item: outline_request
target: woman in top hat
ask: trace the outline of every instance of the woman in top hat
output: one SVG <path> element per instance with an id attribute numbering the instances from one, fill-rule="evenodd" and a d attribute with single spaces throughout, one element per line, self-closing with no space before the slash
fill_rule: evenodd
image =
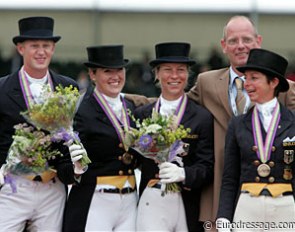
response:
<path id="1" fill-rule="evenodd" d="M 23 58 L 23 66 L 16 72 L 0 78 L 0 166 L 4 164 L 11 143 L 15 125 L 26 122 L 20 112 L 29 110 L 32 102 L 36 102 L 40 96 L 43 85 L 49 85 L 53 91 L 57 85 L 78 87 L 75 81 L 70 78 L 63 76 L 49 70 L 49 65 L 55 50 L 55 43 L 62 37 L 53 35 L 54 19 L 47 17 L 29 17 L 19 20 L 19 29 L 20 35 L 14 37 L 13 42 L 16 46 L 17 50 Z M 67 195 L 65 185 L 74 182 L 74 176 L 73 167 L 67 146 L 58 146 L 64 155 L 63 157 L 57 157 L 51 165 L 57 171 L 49 171 L 43 172 L 38 175 L 13 175 L 12 178 L 17 191 L 13 193 L 7 176 L 0 192 L 0 209 L 1 213 L 0 222 L 0 231 L 21 231 L 25 228 L 26 221 L 30 221 L 27 228 L 30 231 L 61 231 L 63 211 Z M 0 182 L 4 179 L 0 172 Z"/>
<path id="2" fill-rule="evenodd" d="M 133 126 L 134 122 L 129 117 L 127 110 L 133 111 L 133 105 L 129 101 L 125 101 L 120 94 L 125 82 L 125 68 L 128 64 L 128 60 L 123 58 L 123 45 L 111 45 L 109 46 L 96 46 L 87 48 L 88 56 L 88 62 L 84 63 L 88 70 L 90 78 L 95 84 L 95 88 L 89 88 L 79 108 L 74 120 L 74 129 L 78 131 L 82 142 L 92 162 L 89 166 L 88 170 L 82 176 L 79 184 L 72 187 L 65 212 L 64 231 L 135 231 L 135 225 L 137 198 L 134 173 L 135 163 L 135 155 L 128 152 L 123 140 L 124 136 L 124 131 Z"/>
<path id="3" fill-rule="evenodd" d="M 273 228 L 276 232 L 281 228 L 279 223 L 290 223 L 294 222 L 295 215 L 294 192 L 294 180 L 293 176 L 294 172 L 295 118 L 292 112 L 278 102 L 277 96 L 281 92 L 286 92 L 289 88 L 289 84 L 285 78 L 285 74 L 288 63 L 286 59 L 275 53 L 261 49 L 254 49 L 250 51 L 248 60 L 245 66 L 239 67 L 237 69 L 245 74 L 245 81 L 244 86 L 251 100 L 255 105 L 244 115 L 233 118 L 229 125 L 226 139 L 224 169 L 217 223 L 217 228 L 226 227 L 227 224 L 221 222 L 244 222 L 238 227 L 232 229 L 239 228 L 243 231 L 263 231 Z M 289 229 L 286 225 L 285 229 Z"/>
<path id="4" fill-rule="evenodd" d="M 200 194 L 203 186 L 211 182 L 213 175 L 213 122 L 212 115 L 205 109 L 188 99 L 184 91 L 188 79 L 190 66 L 196 62 L 189 58 L 190 44 L 186 43 L 163 43 L 155 45 L 156 53 L 156 59 L 151 61 L 150 64 L 161 87 L 161 94 L 157 102 L 138 108 L 135 112 L 136 117 L 142 119 L 150 117 L 153 109 L 163 115 L 174 115 L 185 128 L 190 128 L 191 132 L 187 138 L 182 141 L 190 145 L 189 150 L 187 155 L 182 158 L 183 165 L 175 163 L 165 162 L 159 165 L 150 159 L 144 158 L 142 162 L 141 172 L 140 193 L 141 197 L 138 205 L 137 226 L 137 231 L 202 231 L 203 228 L 198 221 Z M 161 184 L 176 183 L 181 187 L 181 192 L 169 192 L 163 196 L 161 194 Z"/>

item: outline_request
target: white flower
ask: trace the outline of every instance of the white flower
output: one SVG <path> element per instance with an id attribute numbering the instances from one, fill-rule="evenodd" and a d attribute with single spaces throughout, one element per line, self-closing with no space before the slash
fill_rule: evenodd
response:
<path id="1" fill-rule="evenodd" d="M 156 133 L 163 128 L 159 125 L 157 124 L 152 124 L 150 125 L 146 128 L 146 134 L 155 133 Z"/>

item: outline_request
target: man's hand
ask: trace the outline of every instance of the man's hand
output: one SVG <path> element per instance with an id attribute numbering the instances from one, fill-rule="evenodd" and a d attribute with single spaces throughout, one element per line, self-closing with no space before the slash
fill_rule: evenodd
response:
<path id="1" fill-rule="evenodd" d="M 77 174 L 83 174 L 87 169 L 86 167 L 82 168 L 80 163 L 79 162 L 83 156 L 83 154 L 87 154 L 86 150 L 81 146 L 76 144 L 71 144 L 73 145 L 69 146 L 69 150 L 72 162 L 73 162 L 74 166 L 74 173 Z"/>
<path id="2" fill-rule="evenodd" d="M 176 164 L 168 162 L 165 162 L 159 165 L 159 178 L 161 179 L 161 183 L 169 183 L 180 182 L 185 180 L 185 173 L 184 168 L 178 167 Z"/>

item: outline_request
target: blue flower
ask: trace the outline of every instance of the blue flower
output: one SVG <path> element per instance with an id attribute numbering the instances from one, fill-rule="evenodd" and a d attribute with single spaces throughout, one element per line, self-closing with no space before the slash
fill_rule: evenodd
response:
<path id="1" fill-rule="evenodd" d="M 141 149 L 145 150 L 149 148 L 153 140 L 153 139 L 150 135 L 146 134 L 144 135 L 143 135 L 139 138 L 139 142 L 138 143 Z"/>

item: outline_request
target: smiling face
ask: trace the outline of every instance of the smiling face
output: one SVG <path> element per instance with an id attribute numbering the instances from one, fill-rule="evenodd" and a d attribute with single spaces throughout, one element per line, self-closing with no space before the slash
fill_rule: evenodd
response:
<path id="1" fill-rule="evenodd" d="M 189 74 L 188 66 L 187 64 L 177 63 L 163 63 L 156 67 L 156 76 L 160 83 L 162 96 L 167 100 L 175 100 L 182 96 L 184 93 L 184 89 L 187 84 L 187 82 Z"/>
<path id="2" fill-rule="evenodd" d="M 251 101 L 257 103 L 262 104 L 267 102 L 271 100 L 275 97 L 275 88 L 277 87 L 279 83 L 279 79 L 275 77 L 271 80 L 268 79 L 266 75 L 258 71 L 252 70 L 247 70 L 245 73 L 245 79 L 244 86 L 249 96 Z"/>
<path id="3" fill-rule="evenodd" d="M 118 95 L 122 90 L 124 86 L 125 82 L 125 68 L 114 68 L 116 69 L 110 68 L 98 68 L 95 70 L 91 69 L 89 70 L 89 74 L 91 79 L 95 84 L 98 91 L 107 96 L 114 98 L 118 96 Z"/>
<path id="4" fill-rule="evenodd" d="M 50 64 L 52 56 L 53 56 L 55 48 L 55 44 L 53 41 L 49 40 L 25 40 L 24 42 L 20 43 L 17 44 L 17 49 L 19 53 L 23 56 L 24 70 L 32 77 L 37 78 L 41 78 L 45 76 L 47 72 L 49 64 Z"/>
<path id="5" fill-rule="evenodd" d="M 254 48 L 261 48 L 262 38 L 260 35 L 257 35 L 253 24 L 245 17 L 236 17 L 229 21 L 224 30 L 224 37 L 221 41 L 221 45 L 223 50 L 223 53 L 227 55 L 231 65 L 235 71 L 239 74 L 240 72 L 236 70 L 236 67 L 245 65 L 247 61 L 249 54 L 250 50 Z"/>

